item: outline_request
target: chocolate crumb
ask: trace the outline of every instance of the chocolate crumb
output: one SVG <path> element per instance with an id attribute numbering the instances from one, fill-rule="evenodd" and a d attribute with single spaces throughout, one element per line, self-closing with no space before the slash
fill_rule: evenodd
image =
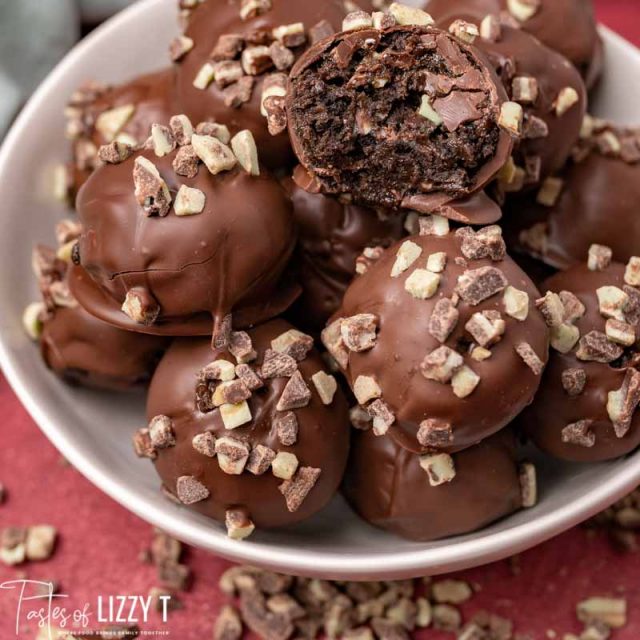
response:
<path id="1" fill-rule="evenodd" d="M 214 640 L 241 640 L 243 633 L 243 626 L 238 611 L 233 607 L 229 605 L 225 605 L 220 611 L 215 623 L 213 633 Z"/>
<path id="2" fill-rule="evenodd" d="M 298 362 L 303 361 L 314 346 L 314 342 L 312 337 L 299 331 L 294 329 L 290 329 L 271 341 L 271 346 L 273 350 L 279 353 L 283 353 L 291 357 Z"/>
<path id="3" fill-rule="evenodd" d="M 349 359 L 349 351 L 343 341 L 341 330 L 341 326 L 343 319 L 339 318 L 327 326 L 321 333 L 321 340 L 328 352 L 335 360 L 341 368 L 346 369 Z"/>
<path id="4" fill-rule="evenodd" d="M 27 527 L 25 543 L 25 556 L 28 561 L 45 561 L 52 557 L 56 543 L 58 534 L 57 530 L 53 526 L 47 525 L 36 525 Z"/>
<path id="5" fill-rule="evenodd" d="M 218 385 L 215 390 L 212 397 L 213 405 L 217 407 L 228 404 L 235 405 L 247 400 L 251 397 L 251 392 L 244 384 L 243 380 L 235 379 L 235 380 L 223 382 Z"/>
<path id="6" fill-rule="evenodd" d="M 445 342 L 456 326 L 459 319 L 459 312 L 453 303 L 450 298 L 442 298 L 436 302 L 429 320 L 428 328 L 428 332 L 441 343 Z"/>
<path id="7" fill-rule="evenodd" d="M 626 321 L 634 326 L 640 324 L 640 291 L 633 287 L 626 284 L 623 287 L 623 292 L 626 294 L 627 298 L 624 308 L 624 314 Z"/>
<path id="8" fill-rule="evenodd" d="M 630 429 L 636 408 L 640 402 L 640 372 L 629 367 L 626 371 L 623 383 L 620 389 L 608 393 L 607 410 L 609 416 L 613 424 L 616 436 L 620 438 L 624 437 Z"/>
<path id="9" fill-rule="evenodd" d="M 216 319 L 214 326 L 214 330 L 212 338 L 212 346 L 214 350 L 224 349 L 228 348 L 231 339 L 232 327 L 232 314 L 227 314 L 221 320 Z"/>
<path id="10" fill-rule="evenodd" d="M 238 378 L 243 381 L 245 385 L 249 390 L 254 391 L 264 386 L 264 383 L 261 377 L 257 374 L 253 368 L 246 364 L 236 365 L 235 372 Z"/>
<path id="11" fill-rule="evenodd" d="M 290 377 L 297 372 L 298 368 L 296 360 L 285 353 L 280 353 L 268 348 L 265 354 L 261 370 L 261 376 L 265 379 L 269 379 L 283 377 Z"/>
<path id="12" fill-rule="evenodd" d="M 145 288 L 141 287 L 135 287 L 127 292 L 123 303 L 121 309 L 129 318 L 138 324 L 149 326 L 155 323 L 161 311 L 160 306 L 149 291 Z"/>
<path id="13" fill-rule="evenodd" d="M 297 471 L 294 477 L 290 480 L 285 480 L 278 488 L 285 498 L 287 508 L 290 512 L 294 512 L 298 510 L 311 490 L 313 489 L 321 473 L 320 469 L 309 467 L 300 467 Z"/>
<path id="14" fill-rule="evenodd" d="M 225 105 L 231 108 L 239 108 L 244 104 L 250 101 L 252 96 L 255 80 L 252 76 L 244 76 L 235 83 L 223 90 Z"/>
<path id="15" fill-rule="evenodd" d="M 587 379 L 586 370 L 578 368 L 570 368 L 564 370 L 561 375 L 563 388 L 568 395 L 572 397 L 578 396 L 583 392 Z"/>
<path id="16" fill-rule="evenodd" d="M 350 409 L 349 415 L 351 424 L 356 430 L 366 431 L 372 428 L 372 419 L 368 412 L 363 407 L 356 405 Z"/>
<path id="17" fill-rule="evenodd" d="M 561 436 L 562 442 L 589 448 L 594 446 L 596 441 L 596 436 L 590 429 L 594 422 L 593 420 L 588 419 L 586 420 L 580 420 L 575 423 L 569 424 L 562 429 Z"/>
<path id="18" fill-rule="evenodd" d="M 150 433 L 148 428 L 141 428 L 133 435 L 133 447 L 136 454 L 139 458 L 147 458 L 152 460 L 157 457 L 157 453 L 151 441 Z"/>
<path id="19" fill-rule="evenodd" d="M 454 374 L 464 363 L 462 356 L 450 348 L 444 345 L 434 350 L 425 357 L 421 365 L 421 370 L 422 374 L 425 378 L 443 383 L 450 382 Z"/>
<path id="20" fill-rule="evenodd" d="M 267 609 L 265 597 L 257 590 L 252 591 L 246 590 L 241 593 L 240 606 L 243 619 L 246 625 L 255 633 L 260 637 L 266 640 L 287 640 L 292 634 L 294 630 L 293 624 L 285 615 L 273 613 Z"/>
<path id="21" fill-rule="evenodd" d="M 98 158 L 104 162 L 110 164 L 120 164 L 129 158 L 133 153 L 133 146 L 117 141 L 112 141 L 110 144 L 101 146 L 98 151 Z"/>
<path id="22" fill-rule="evenodd" d="M 187 53 L 193 49 L 194 42 L 191 38 L 184 36 L 179 36 L 172 40 L 169 46 L 170 59 L 174 62 L 180 61 Z"/>
<path id="23" fill-rule="evenodd" d="M 368 413 L 373 421 L 373 432 L 378 436 L 384 435 L 396 420 L 395 416 L 388 404 L 381 399 L 376 399 L 367 408 Z"/>
<path id="24" fill-rule="evenodd" d="M 216 440 L 212 433 L 207 431 L 195 435 L 192 440 L 192 445 L 195 450 L 203 455 L 211 458 L 215 457 L 216 452 L 215 449 L 215 444 Z"/>
<path id="25" fill-rule="evenodd" d="M 231 508 L 226 510 L 225 515 L 225 522 L 228 537 L 235 540 L 241 540 L 245 539 L 251 535 L 255 529 L 255 525 L 251 520 L 245 508 Z"/>
<path id="26" fill-rule="evenodd" d="M 591 331 L 580 338 L 578 349 L 575 356 L 580 360 L 585 361 L 591 361 L 603 363 L 610 363 L 622 356 L 623 350 L 621 347 L 609 341 L 607 337 L 604 333 L 597 331 Z"/>
<path id="27" fill-rule="evenodd" d="M 502 261 L 506 255 L 506 246 L 502 234 L 502 229 L 496 225 L 485 227 L 476 232 L 470 227 L 462 227 L 456 231 L 456 237 L 462 238 L 461 250 L 465 258 L 469 260 L 474 260 L 489 259 L 493 261 Z"/>
<path id="28" fill-rule="evenodd" d="M 275 136 L 279 135 L 287 129 L 288 123 L 285 105 L 286 103 L 286 96 L 271 95 L 266 97 L 263 101 L 262 105 L 266 115 L 267 121 L 267 125 L 270 135 Z"/>
<path id="29" fill-rule="evenodd" d="M 597 244 L 592 244 L 589 249 L 588 256 L 588 268 L 592 271 L 603 271 L 611 264 L 613 253 L 610 247 Z"/>
<path id="30" fill-rule="evenodd" d="M 176 492 L 179 499 L 184 505 L 190 505 L 204 500 L 208 498 L 210 494 L 208 489 L 199 481 L 193 476 L 180 476 L 177 481 L 176 488 Z"/>
<path id="31" fill-rule="evenodd" d="M 161 449 L 175 446 L 176 443 L 172 420 L 168 416 L 160 415 L 155 417 L 149 422 L 148 429 L 151 443 L 154 449 Z"/>
<path id="32" fill-rule="evenodd" d="M 283 391 L 276 408 L 279 411 L 285 411 L 293 409 L 306 407 L 311 399 L 311 392 L 304 380 L 300 372 L 296 371 L 289 380 Z"/>
<path id="33" fill-rule="evenodd" d="M 171 196 L 168 185 L 162 178 L 156 166 L 149 160 L 143 156 L 140 156 L 135 159 L 133 174 L 136 200 L 144 212 L 148 216 L 158 216 L 163 217 L 168 215 L 171 205 Z"/>
<path id="34" fill-rule="evenodd" d="M 507 280 L 502 271 L 494 267 L 481 267 L 477 269 L 465 271 L 458 279 L 456 291 L 465 302 L 472 306 L 476 306 L 483 301 L 504 290 L 508 284 Z"/>
<path id="35" fill-rule="evenodd" d="M 275 67 L 278 71 L 287 71 L 292 67 L 295 61 L 295 53 L 278 41 L 274 41 L 268 48 L 270 57 Z"/>
<path id="36" fill-rule="evenodd" d="M 562 291 L 558 294 L 564 307 L 564 312 L 563 321 L 565 322 L 572 323 L 581 318 L 585 312 L 585 307 L 576 295 L 568 291 Z"/>
<path id="37" fill-rule="evenodd" d="M 276 452 L 270 448 L 261 444 L 257 444 L 252 450 L 245 466 L 246 470 L 255 475 L 262 475 L 270 469 L 272 463 L 276 456 Z"/>
<path id="38" fill-rule="evenodd" d="M 565 310 L 564 305 L 559 295 L 551 291 L 547 291 L 544 297 L 537 299 L 535 303 L 538 309 L 542 315 L 548 327 L 552 328 L 561 326 L 564 322 Z"/>
<path id="39" fill-rule="evenodd" d="M 298 428 L 298 422 L 295 413 L 288 411 L 288 412 L 275 416 L 273 423 L 273 428 L 275 431 L 279 441 L 284 446 L 292 446 L 297 442 Z"/>
<path id="40" fill-rule="evenodd" d="M 151 559 L 156 566 L 166 563 L 179 563 L 183 551 L 183 547 L 180 541 L 167 534 L 159 529 L 155 529 L 150 549 L 149 550 Z"/>
<path id="41" fill-rule="evenodd" d="M 330 405 L 332 402 L 338 387 L 336 379 L 331 375 L 322 370 L 320 370 L 312 375 L 311 379 L 323 405 Z"/>
<path id="42" fill-rule="evenodd" d="M 216 440 L 216 452 L 218 459 L 219 466 L 223 472 L 232 475 L 240 475 L 243 471 L 249 458 L 250 452 L 249 446 L 245 442 L 229 436 L 224 436 Z"/>
<path id="43" fill-rule="evenodd" d="M 375 346 L 377 337 L 377 318 L 373 314 L 363 313 L 352 317 L 343 319 L 340 327 L 343 343 L 350 350 L 356 352 L 361 352 L 369 350 Z"/>
<path id="44" fill-rule="evenodd" d="M 178 175 L 189 178 L 194 178 L 198 173 L 198 169 L 199 159 L 192 145 L 188 144 L 179 148 L 173 160 L 172 165 L 173 169 Z"/>
<path id="45" fill-rule="evenodd" d="M 536 468 L 531 462 L 523 462 L 520 466 L 519 471 L 519 475 L 521 491 L 522 504 L 523 508 L 532 508 L 537 502 L 537 477 Z"/>
<path id="46" fill-rule="evenodd" d="M 233 60 L 241 53 L 244 46 L 244 38 L 237 34 L 224 34 L 219 37 L 217 42 L 210 54 L 210 58 L 215 61 L 226 60 Z"/>
<path id="47" fill-rule="evenodd" d="M 474 313 L 465 325 L 465 330 L 470 334 L 477 344 L 484 348 L 488 347 L 500 341 L 506 329 L 506 324 L 498 311 L 493 310 L 489 310 L 478 313 Z"/>
<path id="48" fill-rule="evenodd" d="M 525 342 L 521 342 L 514 347 L 516 352 L 536 376 L 540 376 L 544 368 L 544 363 L 529 344 Z"/>
<path id="49" fill-rule="evenodd" d="M 437 418 L 430 418 L 421 422 L 417 435 L 417 440 L 421 446 L 431 449 L 439 449 L 451 445 L 453 441 L 453 432 L 451 423 Z"/>

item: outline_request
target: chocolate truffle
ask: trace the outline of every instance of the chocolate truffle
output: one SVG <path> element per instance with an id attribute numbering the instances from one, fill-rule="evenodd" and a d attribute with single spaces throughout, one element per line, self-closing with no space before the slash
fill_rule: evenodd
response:
<path id="1" fill-rule="evenodd" d="M 112 86 L 91 82 L 82 86 L 71 96 L 65 114 L 67 119 L 66 130 L 67 136 L 71 141 L 73 158 L 68 168 L 68 184 L 70 200 L 74 201 L 78 191 L 93 170 L 102 163 L 98 156 L 99 148 L 116 140 L 135 146 L 147 141 L 152 123 L 168 121 L 174 111 L 173 102 L 175 91 L 175 71 L 170 68 L 161 71 L 140 76 L 124 84 Z"/>
<path id="2" fill-rule="evenodd" d="M 148 383 L 152 373 L 167 345 L 167 339 L 137 334 L 118 329 L 93 317 L 80 306 L 70 293 L 66 280 L 67 262 L 57 256 L 54 249 L 39 245 L 34 251 L 34 265 L 43 301 L 30 306 L 25 314 L 26 327 L 32 337 L 39 338 L 42 356 L 48 367 L 58 375 L 69 382 L 89 387 L 113 390 L 125 390 Z M 66 221 L 61 225 L 67 230 L 77 227 L 76 223 Z M 64 245 L 58 249 L 59 256 L 68 253 Z"/>
<path id="3" fill-rule="evenodd" d="M 519 104 L 507 102 L 502 85 L 482 54 L 476 49 L 448 33 L 426 26 L 430 19 L 403 15 L 410 8 L 397 6 L 395 13 L 383 14 L 382 25 L 400 23 L 386 28 L 355 28 L 319 43 L 305 53 L 292 70 L 286 104 L 290 137 L 296 156 L 324 194 L 348 194 L 359 204 L 392 208 L 402 207 L 428 213 L 453 200 L 464 198 L 482 189 L 506 162 L 511 152 L 513 134 L 520 134 L 522 110 Z M 410 19 L 423 22 L 419 25 L 404 23 Z"/>
<path id="4" fill-rule="evenodd" d="M 518 27 L 534 36 L 548 47 L 562 54 L 574 64 L 585 79 L 588 88 L 593 88 L 601 73 L 603 65 L 603 45 L 596 28 L 592 0 L 421 0 L 420 4 L 433 16 L 439 26 L 447 28 L 452 21 L 461 19 L 473 22 L 479 25 L 488 14 L 499 16 L 501 22 Z"/>
<path id="5" fill-rule="evenodd" d="M 381 258 L 349 286 L 341 307 L 321 336 L 329 352 L 344 371 L 357 400 L 373 418 L 373 430 L 378 435 L 385 434 L 412 452 L 442 451 L 452 452 L 467 448 L 503 428 L 532 401 L 548 356 L 548 332 L 543 317 L 533 304 L 539 295 L 533 283 L 506 254 L 499 226 L 486 227 L 476 232 L 467 227 L 448 233 L 430 216 L 421 220 L 422 233 L 434 235 L 413 236 L 389 248 Z"/>
<path id="6" fill-rule="evenodd" d="M 442 454 L 420 456 L 403 448 L 387 437 L 376 437 L 372 431 L 358 432 L 353 439 L 350 458 L 342 492 L 356 512 L 370 524 L 411 540 L 426 541 L 471 532 L 515 511 L 525 505 L 533 506 L 535 499 L 535 468 L 527 463 L 519 469 L 516 459 L 515 439 L 511 431 L 507 429 L 453 456 Z"/>
<path id="7" fill-rule="evenodd" d="M 223 339 L 230 323 L 229 314 L 234 313 L 233 324 L 238 329 L 276 316 L 291 303 L 298 290 L 278 281 L 296 243 L 291 201 L 277 180 L 259 166 L 254 142 L 249 131 L 239 133 L 229 142 L 229 132 L 219 125 L 203 125 L 193 133 L 191 124 L 184 115 L 171 118 L 172 128 L 153 125 L 154 148 L 134 152 L 128 147 L 103 147 L 101 152 L 112 161 L 94 172 L 78 195 L 78 212 L 84 227 L 78 248 L 82 268 L 74 269 L 71 286 L 81 305 L 98 317 L 124 329 L 162 335 L 211 335 L 214 316 L 214 340 Z"/>
<path id="8" fill-rule="evenodd" d="M 585 113 L 587 98 L 583 81 L 575 68 L 566 58 L 543 45 L 535 38 L 524 31 L 508 27 L 502 27 L 499 33 L 475 39 L 474 44 L 486 53 L 504 84 L 510 99 L 521 104 L 524 110 L 523 131 L 514 155 L 515 167 L 510 165 L 501 173 L 499 183 L 507 193 L 539 185 L 542 180 L 562 169 L 579 137 Z"/>
<path id="9" fill-rule="evenodd" d="M 290 311 L 296 325 L 318 335 L 328 320 L 339 307 L 346 289 L 357 273 L 362 273 L 368 262 L 404 235 L 403 216 L 387 211 L 377 211 L 358 206 L 338 199 L 304 191 L 288 178 L 285 184 L 291 195 L 294 207 L 294 214 L 299 230 L 299 242 L 293 265 L 302 287 L 302 293 Z"/>
<path id="10" fill-rule="evenodd" d="M 550 179 L 535 196 L 518 197 L 508 202 L 505 214 L 506 237 L 510 247 L 538 258 L 551 267 L 563 269 L 583 261 L 592 242 L 609 246 L 618 260 L 624 262 L 637 252 L 637 239 L 640 235 L 640 219 L 637 214 L 637 205 L 640 194 L 640 131 L 615 129 L 588 117 L 585 119 L 584 138 L 574 153 L 575 158 L 560 176 Z"/>
<path id="11" fill-rule="evenodd" d="M 241 537 L 253 527 L 270 528 L 288 525 L 306 519 L 324 507 L 334 495 L 342 479 L 347 458 L 349 441 L 349 421 L 346 401 L 334 378 L 327 373 L 323 360 L 313 346 L 313 340 L 282 320 L 273 320 L 247 332 L 233 332 L 229 349 L 212 352 L 207 339 L 180 339 L 174 343 L 160 364 L 151 384 L 148 402 L 149 427 L 138 432 L 135 440 L 138 453 L 153 459 L 166 489 L 183 503 L 204 514 L 227 524 L 230 537 Z"/>
<path id="12" fill-rule="evenodd" d="M 640 398 L 640 374 L 638 370 L 638 326 L 640 322 L 640 258 L 634 257 L 626 266 L 612 261 L 611 249 L 595 244 L 589 252 L 588 264 L 582 263 L 549 278 L 542 286 L 547 295 L 540 302 L 551 326 L 551 355 L 539 392 L 530 408 L 522 414 L 521 421 L 534 443 L 544 451 L 558 458 L 577 461 L 598 461 L 610 459 L 629 453 L 640 444 L 640 415 L 636 411 Z"/>
<path id="13" fill-rule="evenodd" d="M 212 118 L 225 122 L 235 131 L 247 128 L 253 131 L 263 160 L 270 168 L 278 169 L 290 166 L 293 158 L 284 122 L 277 116 L 278 106 L 286 92 L 287 75 L 296 58 L 313 42 L 340 30 L 347 9 L 344 0 L 324 0 L 320 2 L 292 2 L 288 0 L 206 0 L 188 13 L 186 33 L 172 44 L 172 55 L 177 64 L 178 101 L 182 108 L 195 122 Z M 369 0 L 358 0 L 358 4 L 370 9 Z M 272 104 L 266 102 L 270 95 Z"/>

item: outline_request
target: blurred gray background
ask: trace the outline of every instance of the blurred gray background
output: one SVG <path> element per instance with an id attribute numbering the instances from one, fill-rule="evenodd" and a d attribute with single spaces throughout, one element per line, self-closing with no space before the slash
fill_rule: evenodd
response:
<path id="1" fill-rule="evenodd" d="M 134 0 L 0 0 L 0 137 L 1 139 L 18 111 L 35 88 L 81 36 L 107 17 L 131 4 Z"/>

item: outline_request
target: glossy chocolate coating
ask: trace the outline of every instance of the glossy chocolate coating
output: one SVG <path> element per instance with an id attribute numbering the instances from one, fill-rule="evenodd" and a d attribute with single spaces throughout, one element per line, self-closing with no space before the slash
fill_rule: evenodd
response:
<path id="1" fill-rule="evenodd" d="M 55 249 L 38 244 L 33 251 L 33 264 L 45 309 L 41 315 L 42 331 L 39 341 L 42 356 L 47 366 L 66 381 L 88 387 L 116 390 L 125 390 L 148 383 L 152 373 L 168 343 L 168 339 L 142 335 L 121 330 L 99 320 L 84 310 L 69 293 L 66 284 L 69 273 L 69 263 L 58 257 Z M 76 237 L 77 228 L 67 226 L 68 235 L 60 242 L 72 242 Z"/>
<path id="2" fill-rule="evenodd" d="M 596 29 L 596 24 L 591 0 L 542 0 L 539 10 L 529 19 L 521 23 L 521 28 L 537 38 L 548 47 L 559 52 L 571 61 L 579 70 L 589 88 L 594 86 L 602 72 L 603 60 L 603 50 L 602 43 Z M 507 0 L 421 0 L 422 7 L 431 14 L 439 26 L 446 29 L 454 19 L 463 19 L 478 23 L 488 14 L 498 14 L 502 11 L 506 11 L 508 6 Z"/>
<path id="3" fill-rule="evenodd" d="M 547 359 L 548 341 L 546 324 L 534 305 L 539 293 L 532 282 L 508 256 L 501 261 L 469 260 L 466 267 L 455 262 L 462 257 L 459 238 L 452 232 L 445 237 L 413 236 L 409 239 L 422 248 L 422 254 L 405 273 L 396 278 L 390 276 L 401 241 L 393 246 L 363 275 L 355 279 L 347 291 L 342 305 L 333 318 L 345 318 L 363 313 L 375 314 L 379 329 L 375 346 L 368 351 L 350 352 L 346 374 L 351 387 L 360 375 L 374 377 L 382 390 L 382 398 L 395 414 L 395 423 L 389 428 L 388 435 L 406 449 L 416 452 L 427 451 L 417 440 L 419 424 L 426 419 L 437 419 L 452 424 L 452 438 L 445 451 L 458 451 L 473 445 L 508 425 L 532 400 L 541 381 L 515 352 L 515 345 L 526 341 L 544 363 Z M 452 297 L 459 276 L 466 270 L 493 266 L 501 270 L 511 286 L 529 294 L 529 311 L 526 321 L 520 321 L 505 314 L 501 292 L 473 307 L 462 300 L 458 303 L 459 320 L 444 344 L 464 356 L 464 363 L 482 378 L 474 391 L 464 399 L 457 398 L 450 385 L 425 378 L 420 371 L 424 357 L 442 344 L 428 332 L 429 321 L 438 300 Z M 481 362 L 474 361 L 468 353 L 468 346 L 472 341 L 464 326 L 475 312 L 498 310 L 507 326 L 501 341 L 490 348 L 493 356 Z M 437 292 L 431 299 L 417 299 L 405 290 L 405 282 L 416 267 L 425 268 L 428 255 L 445 251 L 448 261 Z"/>
<path id="4" fill-rule="evenodd" d="M 426 541 L 471 532 L 519 509 L 522 503 L 516 456 L 515 439 L 511 431 L 507 429 L 453 456 L 456 472 L 455 478 L 449 483 L 434 487 L 430 485 L 425 470 L 419 465 L 419 456 L 401 447 L 388 437 L 376 437 L 372 431 L 354 433 L 348 469 L 343 485 L 343 493 L 356 512 L 370 524 L 411 540 Z"/>
<path id="5" fill-rule="evenodd" d="M 533 195 L 515 198 L 507 203 L 504 220 L 506 229 L 505 236 L 511 248 L 534 255 L 553 268 L 564 269 L 584 261 L 591 244 L 596 243 L 610 247 L 616 259 L 623 262 L 638 254 L 638 238 L 640 234 L 640 218 L 638 214 L 638 201 L 640 194 L 640 164 L 628 163 L 619 158 L 609 157 L 594 151 L 580 162 L 570 164 L 562 176 L 564 183 L 562 191 L 555 205 L 550 208 L 536 203 Z M 520 234 L 537 224 L 544 224 L 544 245 L 537 250 L 522 241 Z"/>
<path id="6" fill-rule="evenodd" d="M 96 153 L 100 146 L 112 141 L 105 138 L 95 126 L 96 119 L 103 113 L 114 108 L 129 105 L 135 106 L 135 110 L 121 132 L 135 139 L 139 144 L 143 144 L 150 134 L 151 124 L 156 123 L 166 123 L 176 111 L 174 106 L 176 74 L 173 67 L 137 77 L 128 82 L 118 85 L 101 87 L 97 86 L 83 98 L 76 101 L 72 99 L 71 106 L 80 110 L 85 128 L 79 138 L 73 143 L 72 152 L 75 160 L 70 165 L 72 180 L 72 193 L 74 197 L 98 163 L 90 162 L 90 167 L 84 167 L 78 152 L 79 146 L 88 142 L 93 143 Z M 83 90 L 78 92 L 82 96 Z"/>
<path id="7" fill-rule="evenodd" d="M 234 131 L 250 129 L 254 134 L 263 162 L 274 170 L 292 165 L 293 157 L 286 131 L 274 137 L 268 133 L 266 118 L 260 112 L 263 81 L 269 73 L 257 76 L 250 101 L 237 108 L 228 107 L 225 103 L 223 91 L 212 82 L 206 90 L 195 89 L 193 82 L 200 68 L 210 60 L 210 54 L 221 35 L 234 34 L 245 36 L 258 31 L 270 32 L 276 27 L 302 22 L 306 31 L 323 20 L 328 21 L 335 31 L 339 31 L 344 17 L 348 12 L 342 0 L 323 0 L 319 2 L 309 2 L 285 0 L 272 0 L 272 9 L 263 14 L 246 20 L 240 18 L 240 0 L 205 0 L 191 14 L 184 34 L 194 41 L 194 47 L 177 65 L 177 99 L 183 110 L 195 123 L 212 118 L 225 123 Z M 359 0 L 358 4 L 366 10 L 371 9 L 368 0 Z M 301 47 L 294 50 L 298 56 Z"/>
<path id="8" fill-rule="evenodd" d="M 512 82 L 514 77 L 534 78 L 537 83 L 538 96 L 533 104 L 524 104 L 526 131 L 528 118 L 533 117 L 543 120 L 548 128 L 548 136 L 537 138 L 525 138 L 518 143 L 515 158 L 517 166 L 525 166 L 525 158 L 540 157 L 540 180 L 553 174 L 564 166 L 579 136 L 587 104 L 586 90 L 581 77 L 573 65 L 563 56 L 545 46 L 525 31 L 503 26 L 501 36 L 496 43 L 479 37 L 473 43 L 486 53 L 504 83 L 509 97 L 513 99 Z M 574 88 L 580 100 L 560 116 L 556 115 L 554 103 L 561 91 L 566 88 Z"/>
<path id="9" fill-rule="evenodd" d="M 123 390 L 147 384 L 167 344 L 167 339 L 124 331 L 99 320 L 78 306 L 74 308 L 57 308 L 45 319 L 40 343 L 42 355 L 47 366 L 64 379 L 83 386 L 113 390 Z"/>
<path id="10" fill-rule="evenodd" d="M 387 247 L 404 235 L 402 215 L 389 212 L 379 214 L 373 210 L 350 204 L 344 204 L 337 199 L 304 191 L 288 178 L 285 183 L 292 197 L 295 218 L 299 228 L 299 243 L 293 266 L 297 270 L 303 292 L 290 311 L 295 324 L 305 330 L 318 334 L 329 318 L 339 307 L 346 289 L 356 274 L 356 260 L 367 247 Z"/>
<path id="11" fill-rule="evenodd" d="M 480 190 L 493 178 L 509 157 L 512 147 L 511 136 L 497 125 L 500 104 L 507 99 L 503 87 L 483 54 L 445 32 L 430 27 L 397 26 L 386 29 L 364 29 L 339 34 L 310 48 L 295 65 L 291 73 L 286 105 L 290 136 L 297 158 L 316 183 L 318 192 L 336 195 L 347 193 L 357 204 L 411 209 L 429 213 L 455 200 L 463 199 Z M 443 123 L 418 113 L 426 95 L 442 110 Z M 382 86 L 371 89 L 382 77 L 386 81 Z"/>
<path id="12" fill-rule="evenodd" d="M 79 194 L 78 211 L 84 230 L 80 240 L 80 253 L 83 269 L 74 269 L 71 285 L 75 295 L 87 310 L 102 319 L 129 330 L 164 335 L 212 335 L 212 315 L 218 323 L 230 312 L 234 312 L 234 325 L 237 329 L 275 316 L 290 304 L 296 293 L 291 287 L 278 285 L 279 279 L 293 249 L 295 234 L 291 203 L 278 181 L 263 170 L 259 177 L 250 176 L 240 167 L 212 176 L 203 164 L 195 178 L 177 176 L 172 167 L 175 151 L 159 159 L 152 151 L 141 151 L 118 165 L 106 165 L 94 172 Z M 141 154 L 155 164 L 174 195 L 180 184 L 199 189 L 206 195 L 203 213 L 178 217 L 172 209 L 167 217 L 147 217 L 135 199 L 132 175 L 135 159 Z M 137 324 L 120 310 L 127 291 L 135 287 L 144 287 L 160 305 L 161 313 L 156 323 L 149 326 Z"/>
<path id="13" fill-rule="evenodd" d="M 171 492 L 175 492 L 177 478 L 184 475 L 192 475 L 209 489 L 212 496 L 191 506 L 196 510 L 219 521 L 224 521 L 226 508 L 244 506 L 258 529 L 285 526 L 306 519 L 324 507 L 334 495 L 342 479 L 348 455 L 349 441 L 349 424 L 346 400 L 339 388 L 330 406 L 322 403 L 310 378 L 319 370 L 325 371 L 325 365 L 317 351 L 313 350 L 297 365 L 312 392 L 308 406 L 293 410 L 298 420 L 298 441 L 292 446 L 286 447 L 280 444 L 272 427 L 278 401 L 288 378 L 268 379 L 264 388 L 254 392 L 248 402 L 253 418 L 251 422 L 231 431 L 225 429 L 218 410 L 203 414 L 195 408 L 195 391 L 198 374 L 204 366 L 219 358 L 236 362 L 228 352 L 212 351 L 207 339 L 181 339 L 175 341 L 158 367 L 150 387 L 147 411 L 149 418 L 159 415 L 169 416 L 173 421 L 177 446 L 159 450 L 155 466 L 164 484 Z M 257 477 L 246 470 L 240 475 L 228 475 L 221 470 L 216 458 L 207 458 L 192 447 L 193 436 L 208 430 L 218 437 L 229 436 L 246 441 L 252 445 L 262 444 L 274 450 L 295 453 L 301 465 L 322 469 L 319 479 L 298 510 L 292 513 L 287 510 L 285 500 L 277 487 L 283 482 L 268 471 Z M 293 327 L 283 320 L 274 320 L 249 331 L 258 359 L 250 365 L 260 365 L 272 340 Z"/>
<path id="14" fill-rule="evenodd" d="M 519 420 L 525 428 L 527 433 L 538 447 L 555 457 L 568 460 L 592 462 L 615 458 L 630 452 L 640 444 L 640 413 L 636 412 L 629 430 L 623 438 L 617 437 L 607 411 L 607 393 L 621 388 L 625 375 L 625 369 L 598 362 L 587 362 L 577 359 L 574 348 L 569 354 L 562 354 L 552 349 L 540 389 L 532 405 L 524 412 Z M 586 307 L 586 314 L 575 323 L 582 337 L 590 331 L 604 332 L 606 319 L 600 314 L 596 290 L 603 286 L 623 286 L 624 266 L 615 262 L 603 271 L 590 271 L 585 264 L 576 265 L 567 271 L 556 274 L 543 283 L 542 290 L 557 292 L 565 290 L 574 293 Z M 562 429 L 580 420 L 594 420 L 589 430 L 595 434 L 595 443 L 591 448 L 562 441 Z M 585 370 L 587 380 L 583 392 L 575 397 L 568 396 L 562 385 L 562 372 L 572 367 Z"/>

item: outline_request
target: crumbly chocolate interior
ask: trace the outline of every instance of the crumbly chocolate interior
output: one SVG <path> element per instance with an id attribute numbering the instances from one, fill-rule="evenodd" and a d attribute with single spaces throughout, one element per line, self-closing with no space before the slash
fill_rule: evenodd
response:
<path id="1" fill-rule="evenodd" d="M 374 38 L 352 33 L 335 43 L 293 79 L 292 123 L 295 128 L 293 134 L 303 148 L 304 164 L 313 171 L 328 193 L 355 193 L 361 202 L 396 207 L 406 196 L 443 192 L 455 196 L 467 194 L 473 189 L 475 175 L 496 153 L 499 136 L 493 109 L 490 82 L 477 61 L 447 34 L 421 30 L 391 29 Z M 437 112 L 434 120 L 419 113 L 425 96 Z"/>

